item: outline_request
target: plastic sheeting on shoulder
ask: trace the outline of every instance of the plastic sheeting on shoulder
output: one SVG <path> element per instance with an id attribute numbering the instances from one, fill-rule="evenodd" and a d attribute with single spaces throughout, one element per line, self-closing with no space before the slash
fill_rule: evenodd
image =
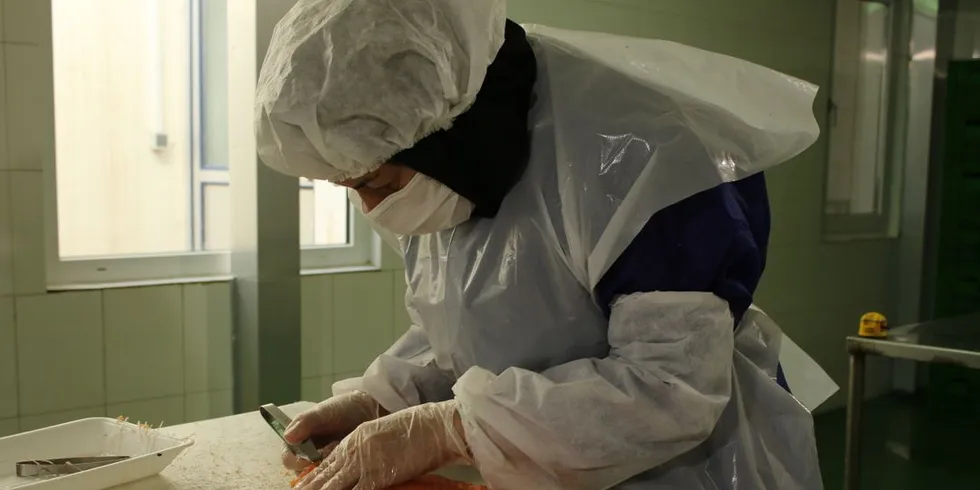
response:
<path id="1" fill-rule="evenodd" d="M 654 213 L 699 192 L 765 170 L 806 150 L 820 133 L 812 112 L 816 87 L 761 66 L 669 42 L 530 27 L 539 69 L 530 166 L 493 220 L 474 220 L 439 234 L 396 238 L 406 263 L 408 309 L 414 325 L 389 351 L 377 359 L 357 384 L 391 410 L 457 395 L 470 446 L 487 481 L 496 489 L 816 489 L 821 487 L 810 413 L 798 400 L 777 385 L 774 379 L 781 335 L 771 321 L 760 334 L 758 309 L 750 310 L 737 330 L 723 300 L 706 293 L 653 293 L 617 302 L 608 321 L 594 301 L 593 287 Z"/>
<path id="2" fill-rule="evenodd" d="M 564 221 L 576 275 L 591 289 L 655 212 L 706 189 L 759 172 L 794 157 L 817 141 L 820 129 L 811 111 L 818 87 L 749 62 L 666 41 L 626 38 L 605 34 L 566 31 L 531 25 L 528 33 L 539 40 L 538 61 L 543 67 L 539 86 L 548 92 L 554 129 L 558 179 L 569 184 L 560 187 Z"/>

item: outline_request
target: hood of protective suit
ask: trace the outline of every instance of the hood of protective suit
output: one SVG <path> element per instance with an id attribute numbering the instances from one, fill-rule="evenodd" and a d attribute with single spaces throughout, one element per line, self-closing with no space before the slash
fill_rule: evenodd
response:
<path id="1" fill-rule="evenodd" d="M 259 76 L 256 97 L 256 125 L 258 154 L 269 167 L 289 175 L 336 182 L 363 176 L 431 134 L 447 128 L 474 103 L 491 64 L 503 44 L 505 29 L 505 0 L 400 0 L 396 2 L 369 0 L 300 0 L 277 25 Z"/>

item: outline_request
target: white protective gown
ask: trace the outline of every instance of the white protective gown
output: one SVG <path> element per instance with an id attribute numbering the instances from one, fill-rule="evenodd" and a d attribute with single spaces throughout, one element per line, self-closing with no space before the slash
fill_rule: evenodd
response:
<path id="1" fill-rule="evenodd" d="M 793 384 L 793 380 L 826 378 L 808 357 L 781 354 L 782 332 L 760 309 L 751 308 L 736 329 L 726 302 L 709 293 L 657 292 L 620 297 L 607 321 L 590 291 L 654 213 L 701 191 L 762 171 L 796 156 L 817 139 L 819 130 L 811 110 L 817 87 L 747 62 L 668 42 L 528 26 L 540 70 L 533 115 L 532 157 L 526 175 L 507 197 L 496 219 L 477 220 L 438 234 L 396 239 L 405 259 L 408 288 L 406 300 L 413 326 L 356 381 L 345 386 L 366 390 L 390 410 L 457 397 L 466 434 L 479 470 L 492 488 L 512 490 L 551 489 L 822 489 L 810 410 L 833 392 L 832 383 Z M 796 398 L 778 386 L 774 376 L 780 357 Z"/>

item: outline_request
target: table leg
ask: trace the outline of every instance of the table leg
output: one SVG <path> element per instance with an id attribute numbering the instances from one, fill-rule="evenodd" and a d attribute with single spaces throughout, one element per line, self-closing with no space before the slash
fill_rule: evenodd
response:
<path id="1" fill-rule="evenodd" d="M 864 392 L 865 370 L 865 354 L 861 352 L 851 352 L 850 357 L 850 367 L 848 385 L 848 390 L 845 449 L 844 490 L 858 490 L 860 486 L 861 426 L 862 408 Z"/>

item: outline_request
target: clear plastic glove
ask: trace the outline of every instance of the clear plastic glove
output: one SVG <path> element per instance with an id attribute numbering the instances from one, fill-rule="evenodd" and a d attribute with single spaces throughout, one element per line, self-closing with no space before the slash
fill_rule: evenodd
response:
<path id="1" fill-rule="evenodd" d="M 291 443 L 299 443 L 311 437 L 325 457 L 336 447 L 338 443 L 363 423 L 382 417 L 388 413 L 374 398 L 364 392 L 354 392 L 328 399 L 297 416 L 286 429 L 285 438 Z M 282 462 L 286 468 L 299 472 L 309 466 L 310 462 L 297 456 L 284 446 L 282 452 Z"/>
<path id="2" fill-rule="evenodd" d="M 301 490 L 380 490 L 418 478 L 457 460 L 470 458 L 464 438 L 455 400 L 417 406 L 362 424 L 338 445 L 317 468 L 298 483 L 297 488 Z"/>

